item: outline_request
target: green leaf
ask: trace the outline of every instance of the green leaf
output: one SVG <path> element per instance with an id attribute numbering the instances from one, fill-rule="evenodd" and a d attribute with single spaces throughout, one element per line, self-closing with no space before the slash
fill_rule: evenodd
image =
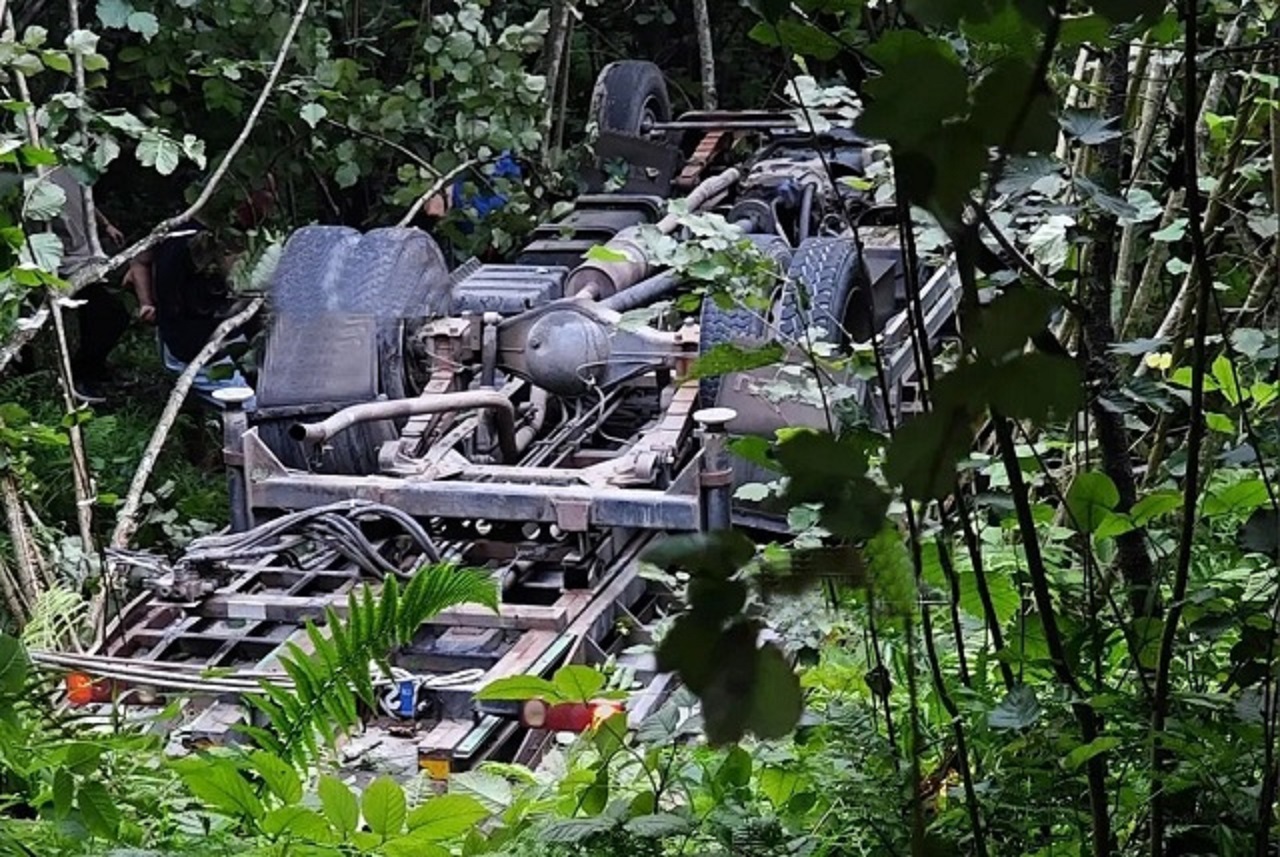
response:
<path id="1" fill-rule="evenodd" d="M 41 59 L 46 67 L 69 75 L 73 69 L 72 61 L 66 53 L 54 50 L 41 51 Z"/>
<path id="2" fill-rule="evenodd" d="M 262 778 L 271 792 L 285 804 L 294 804 L 301 800 L 303 791 L 301 782 L 294 768 L 278 756 L 264 750 L 255 750 L 250 755 L 250 765 Z"/>
<path id="3" fill-rule="evenodd" d="M 21 642 L 16 638 L 0 632 L 0 695 L 11 697 L 18 695 L 25 687 L 30 664 Z"/>
<path id="4" fill-rule="evenodd" d="M 1001 702 L 988 714 L 988 723 L 995 730 L 1018 730 L 1025 729 L 1035 724 L 1041 716 L 1043 711 L 1036 697 L 1034 690 L 1024 685 L 1020 685 L 1009 692 Z"/>
<path id="5" fill-rule="evenodd" d="M 749 784 L 751 777 L 753 766 L 751 755 L 740 747 L 732 747 L 714 776 L 716 781 L 721 786 L 727 788 L 741 788 Z"/>
<path id="6" fill-rule="evenodd" d="M 543 843 L 568 845 L 582 843 L 593 837 L 613 829 L 617 823 L 614 819 L 604 816 L 598 816 L 589 818 L 575 818 L 550 822 L 539 829 L 537 835 L 538 841 Z"/>
<path id="7" fill-rule="evenodd" d="M 603 245 L 595 245 L 590 248 L 585 255 L 586 260 L 604 263 L 625 263 L 631 261 L 630 257 L 626 253 L 611 249 Z"/>
<path id="8" fill-rule="evenodd" d="M 330 826 L 320 814 L 312 809 L 297 805 L 289 805 L 279 807 L 267 813 L 261 821 L 261 831 L 269 836 L 288 836 L 323 843 L 330 841 L 332 837 Z"/>
<path id="9" fill-rule="evenodd" d="M 82 783 L 77 792 L 77 803 L 86 826 L 92 835 L 105 839 L 113 839 L 117 834 L 121 821 L 121 815 L 118 803 L 101 782 L 94 780 L 89 780 Z"/>
<path id="10" fill-rule="evenodd" d="M 764 739 L 778 739 L 789 735 L 799 721 L 803 706 L 803 698 L 798 678 L 782 651 L 772 643 L 758 649 L 755 686 L 750 713 L 746 725 L 757 737 Z"/>
<path id="11" fill-rule="evenodd" d="M 882 75 L 867 82 L 864 88 L 872 100 L 860 117 L 859 128 L 862 133 L 897 144 L 918 145 L 933 136 L 946 120 L 966 113 L 968 109 L 968 77 L 950 45 L 942 39 L 933 39 L 909 30 L 891 30 L 866 51 L 885 70 Z M 920 86 L 921 80 L 928 80 L 928 86 Z"/>
<path id="12" fill-rule="evenodd" d="M 182 154 L 181 146 L 176 142 L 157 132 L 149 131 L 142 135 L 135 152 L 136 157 L 143 166 L 152 167 L 162 175 L 169 175 L 176 169 L 180 162 Z"/>
<path id="13" fill-rule="evenodd" d="M 52 796 L 54 811 L 54 817 L 58 819 L 64 819 L 69 815 L 73 804 L 75 788 L 74 777 L 66 768 L 58 768 L 54 773 L 52 785 Z"/>
<path id="14" fill-rule="evenodd" d="M 462 834 L 490 816 L 490 812 L 480 801 L 471 796 L 458 794 L 446 794 L 427 800 L 408 814 L 408 827 L 414 837 L 432 840 L 446 840 Z"/>
<path id="15" fill-rule="evenodd" d="M 557 670 L 553 677 L 553 682 L 561 697 L 569 701 L 578 702 L 589 702 L 605 687 L 606 677 L 600 672 L 592 667 L 581 665 L 568 665 Z"/>
<path id="16" fill-rule="evenodd" d="M 1270 502 L 1266 484 L 1261 479 L 1247 479 L 1211 493 L 1203 502 L 1202 513 L 1207 517 L 1216 517 L 1228 514 L 1246 513 Z"/>
<path id="17" fill-rule="evenodd" d="M 669 537 L 661 540 L 646 551 L 642 558 L 646 562 L 668 570 L 678 569 L 715 578 L 726 579 L 745 565 L 755 554 L 755 544 L 741 532 L 734 530 L 726 530 Z"/>
<path id="18" fill-rule="evenodd" d="M 494 680 L 474 694 L 476 700 L 514 700 L 519 701 L 536 698 L 552 701 L 563 701 L 560 689 L 550 681 L 536 676 L 526 675 L 517 675 Z"/>
<path id="19" fill-rule="evenodd" d="M 786 357 L 785 347 L 775 341 L 759 347 L 745 348 L 732 343 L 722 343 L 715 345 L 696 359 L 689 370 L 688 378 L 697 379 L 719 376 L 735 372 L 743 372 L 779 363 Z"/>
<path id="20" fill-rule="evenodd" d="M 1094 112 L 1078 110 L 1071 110 L 1064 113 L 1060 119 L 1061 126 L 1065 132 L 1087 146 L 1100 145 L 1123 135 L 1117 127 L 1118 117 L 1105 118 Z"/>
<path id="21" fill-rule="evenodd" d="M 890 482 L 902 486 L 904 494 L 908 499 L 921 500 L 940 499 L 952 492 L 957 476 L 956 463 L 968 454 L 973 437 L 971 414 L 967 410 L 955 408 L 939 408 L 908 420 L 895 432 L 887 450 L 883 473 Z"/>
<path id="22" fill-rule="evenodd" d="M 758 779 L 760 792 L 772 803 L 775 808 L 781 808 L 792 798 L 801 782 L 800 774 L 790 769 L 774 767 L 767 767 L 759 772 Z"/>
<path id="23" fill-rule="evenodd" d="M 24 200 L 22 216 L 27 219 L 41 221 L 48 221 L 58 216 L 62 211 L 67 199 L 65 191 L 50 178 L 46 176 L 24 179 Z"/>
<path id="24" fill-rule="evenodd" d="M 103 27 L 110 29 L 118 29 L 125 28 L 129 17 L 134 11 L 133 6 L 126 0 L 98 0 L 96 8 L 96 15 Z"/>
<path id="25" fill-rule="evenodd" d="M 411 835 L 389 840 L 382 845 L 380 851 L 386 857 L 449 857 L 452 853 L 449 849 L 411 834 Z"/>
<path id="26" fill-rule="evenodd" d="M 1233 437 L 1237 435 L 1237 427 L 1235 422 L 1227 416 L 1221 413 L 1213 412 L 1206 412 L 1204 416 L 1207 427 L 1212 430 Z"/>
<path id="27" fill-rule="evenodd" d="M 1231 343 L 1234 350 L 1244 356 L 1252 359 L 1257 357 L 1266 346 L 1267 338 L 1265 333 L 1261 329 L 1240 327 L 1231 332 Z"/>
<path id="28" fill-rule="evenodd" d="M 669 813 L 658 813 L 633 817 L 623 824 L 624 830 L 637 837 L 654 839 L 685 835 L 693 828 L 692 824 L 688 819 Z"/>
<path id="29" fill-rule="evenodd" d="M 750 38 L 765 45 L 785 47 L 789 53 L 812 57 L 824 61 L 831 60 L 840 53 L 840 43 L 834 37 L 813 25 L 788 16 L 779 21 L 776 27 L 765 22 L 758 23 L 748 34 Z"/>
<path id="30" fill-rule="evenodd" d="M 1074 413 L 1083 402 L 1082 380 L 1079 367 L 1073 359 L 1039 352 L 1022 354 L 996 367 L 987 378 L 987 389 L 991 406 L 1009 417 L 1028 420 L 1040 424 L 1054 418 L 1063 419 Z"/>
<path id="31" fill-rule="evenodd" d="M 389 777 L 384 776 L 376 779 L 366 788 L 362 796 L 362 808 L 364 819 L 372 831 L 382 837 L 383 841 L 402 832 L 407 814 L 405 794 L 399 784 Z"/>
<path id="32" fill-rule="evenodd" d="M 348 786 L 332 776 L 323 775 L 318 779 L 317 790 L 327 821 L 341 834 L 345 836 L 356 830 L 359 826 L 360 814 L 356 798 Z"/>
<path id="33" fill-rule="evenodd" d="M 1219 355 L 1214 361 L 1211 367 L 1211 373 L 1218 389 L 1231 405 L 1238 405 L 1241 399 L 1241 394 L 1232 362 L 1226 355 Z"/>
<path id="34" fill-rule="evenodd" d="M 126 25 L 129 30 L 143 36 L 145 40 L 149 41 L 159 33 L 159 22 L 155 15 L 149 12 L 134 12 L 128 16 Z"/>
<path id="35" fill-rule="evenodd" d="M 229 760 L 218 758 L 187 758 L 177 760 L 171 763 L 193 795 L 201 799 L 214 810 L 230 817 L 260 819 L 264 814 L 264 809 L 253 788 L 237 767 Z"/>
<path id="36" fill-rule="evenodd" d="M 334 177 L 339 187 L 344 189 L 352 187 L 356 184 L 360 177 L 360 170 L 358 165 L 352 161 L 345 161 L 339 165 L 335 172 Z"/>
<path id="37" fill-rule="evenodd" d="M 1063 761 L 1063 767 L 1070 771 L 1075 771 L 1091 759 L 1120 745 L 1121 741 L 1118 737 L 1108 736 L 1102 736 L 1075 748 L 1067 754 Z"/>
<path id="38" fill-rule="evenodd" d="M 994 64 L 980 80 L 975 89 L 973 115 L 981 118 L 977 125 L 987 145 L 1002 146 L 1011 143 L 1010 152 L 1049 152 L 1057 142 L 1058 126 L 1053 114 L 1055 103 L 1048 92 L 1042 91 L 1033 66 L 1028 60 L 1015 56 L 1008 56 Z M 1014 135 L 1014 124 L 1019 120 L 1021 124 Z M 1032 94 L 1033 82 L 1037 90 Z"/>
<path id="39" fill-rule="evenodd" d="M 1067 493 L 1066 503 L 1071 516 L 1071 522 L 1080 532 L 1093 533 L 1119 503 L 1119 493 L 1113 481 L 1106 474 L 1091 472 L 1078 474 Z"/>
<path id="40" fill-rule="evenodd" d="M 452 793 L 472 796 L 493 813 L 502 812 L 512 804 L 513 796 L 511 784 L 503 777 L 483 771 L 468 771 L 454 775 L 450 781 Z"/>
<path id="41" fill-rule="evenodd" d="M 325 106 L 316 102 L 311 102 L 302 106 L 299 112 L 300 117 L 312 128 L 316 128 L 320 121 L 329 114 Z"/>
<path id="42" fill-rule="evenodd" d="M 1165 227 L 1152 233 L 1150 237 L 1152 241 L 1165 242 L 1174 242 L 1182 240 L 1186 233 L 1189 222 L 1187 218 L 1176 218 Z"/>
<path id="43" fill-rule="evenodd" d="M 1138 500 L 1131 509 L 1130 515 L 1137 526 L 1144 526 L 1152 520 L 1182 507 L 1183 497 L 1180 492 L 1173 490 L 1159 490 L 1154 491 Z"/>

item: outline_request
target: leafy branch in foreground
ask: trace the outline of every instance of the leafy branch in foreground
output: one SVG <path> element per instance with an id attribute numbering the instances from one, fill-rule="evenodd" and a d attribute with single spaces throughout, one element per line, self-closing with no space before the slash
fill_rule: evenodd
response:
<path id="1" fill-rule="evenodd" d="M 288 643 L 288 654 L 280 656 L 281 665 L 294 683 L 291 690 L 263 681 L 263 694 L 246 697 L 248 702 L 265 715 L 270 725 L 267 729 L 250 726 L 242 727 L 261 747 L 294 764 L 302 765 L 321 755 L 317 734 L 331 747 L 338 736 L 360 723 L 358 701 L 370 707 L 377 705 L 370 663 L 389 673 L 387 658 L 393 648 L 408 643 L 423 623 L 447 608 L 466 603 L 477 603 L 498 610 L 497 590 L 487 573 L 436 563 L 421 568 L 403 589 L 393 576 L 387 579 L 377 597 L 367 584 L 361 593 L 350 592 L 344 619 L 333 607 L 326 608 L 327 637 L 310 621 L 305 628 L 314 653 L 309 654 L 293 643 Z"/>

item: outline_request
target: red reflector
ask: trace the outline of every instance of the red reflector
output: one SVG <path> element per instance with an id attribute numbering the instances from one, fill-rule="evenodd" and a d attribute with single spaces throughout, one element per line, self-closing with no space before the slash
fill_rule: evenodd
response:
<path id="1" fill-rule="evenodd" d="M 525 727 L 558 732 L 583 732 L 598 726 L 610 717 L 625 710 L 623 703 L 617 701 L 599 700 L 588 703 L 559 703 L 551 704 L 539 699 L 532 699 L 524 702 L 521 708 L 521 722 Z"/>
<path id="2" fill-rule="evenodd" d="M 68 700 L 72 705 L 80 706 L 96 702 L 104 702 L 111 700 L 111 684 L 105 680 L 95 680 L 89 675 L 77 672 L 68 674 L 65 681 Z"/>

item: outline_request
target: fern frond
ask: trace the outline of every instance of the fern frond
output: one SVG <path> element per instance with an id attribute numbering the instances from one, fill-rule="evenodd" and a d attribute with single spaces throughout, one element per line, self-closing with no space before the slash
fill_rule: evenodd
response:
<path id="1" fill-rule="evenodd" d="M 243 731 L 266 749 L 301 767 L 320 756 L 319 736 L 328 747 L 359 722 L 359 699 L 371 707 L 377 703 L 370 663 L 388 665 L 391 650 L 410 641 L 424 622 L 445 609 L 463 603 L 480 603 L 497 610 L 498 592 L 490 575 L 480 571 L 458 569 L 444 563 L 422 567 L 404 587 L 391 578 L 377 596 L 369 585 L 349 593 L 347 618 L 340 618 L 332 608 L 326 610 L 327 636 L 309 622 L 305 630 L 315 651 L 309 654 L 289 643 L 279 662 L 295 684 L 291 690 L 265 683 L 263 693 L 247 698 L 267 719 L 270 731 L 247 727 Z"/>
<path id="2" fill-rule="evenodd" d="M 76 639 L 88 613 L 88 603 L 77 590 L 57 585 L 40 594 L 32 608 L 32 614 L 21 635 L 21 641 L 27 649 L 52 650 L 61 649 L 66 643 Z"/>

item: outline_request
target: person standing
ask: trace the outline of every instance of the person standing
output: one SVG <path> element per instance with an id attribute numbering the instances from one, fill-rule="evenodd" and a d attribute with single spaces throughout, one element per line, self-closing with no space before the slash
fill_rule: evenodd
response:
<path id="1" fill-rule="evenodd" d="M 131 317 L 122 302 L 102 280 L 84 286 L 74 297 L 84 303 L 75 311 L 79 329 L 79 345 L 70 359 L 75 397 L 84 403 L 99 403 L 105 401 L 101 386 L 107 376 L 107 360 L 128 327 Z M 83 187 L 65 166 L 59 166 L 42 178 L 63 190 L 65 201 L 62 211 L 52 224 L 54 233 L 62 241 L 63 251 L 58 273 L 61 278 L 69 280 L 85 268 L 103 260 L 94 251 L 90 233 L 91 225 Z M 124 237 L 98 209 L 96 215 L 111 241 L 120 245 Z M 140 318 L 154 312 L 154 308 L 149 309 L 140 301 Z"/>

